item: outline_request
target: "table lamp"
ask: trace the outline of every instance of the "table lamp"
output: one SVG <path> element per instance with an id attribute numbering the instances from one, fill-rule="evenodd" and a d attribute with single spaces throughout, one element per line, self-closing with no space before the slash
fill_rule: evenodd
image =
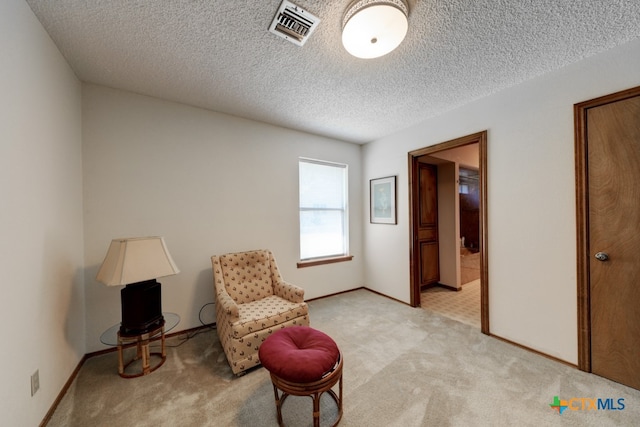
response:
<path id="1" fill-rule="evenodd" d="M 150 237 L 122 238 L 112 240 L 105 258 L 95 279 L 108 286 L 121 286 L 126 285 L 121 291 L 121 309 L 122 319 L 120 329 L 120 335 L 127 336 L 142 334 L 162 326 L 164 319 L 162 314 L 161 297 L 161 284 L 157 282 L 157 278 L 173 275 L 179 273 L 162 237 L 154 236 Z"/>

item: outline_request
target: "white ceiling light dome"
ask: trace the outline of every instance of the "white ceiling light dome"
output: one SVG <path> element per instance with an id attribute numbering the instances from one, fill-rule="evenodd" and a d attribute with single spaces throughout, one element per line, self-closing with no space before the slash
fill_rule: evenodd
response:
<path id="1" fill-rule="evenodd" d="M 343 20 L 342 42 L 346 50 L 355 57 L 367 59 L 383 56 L 397 48 L 404 39 L 408 29 L 408 6 L 404 0 L 357 0 L 348 8 Z"/>

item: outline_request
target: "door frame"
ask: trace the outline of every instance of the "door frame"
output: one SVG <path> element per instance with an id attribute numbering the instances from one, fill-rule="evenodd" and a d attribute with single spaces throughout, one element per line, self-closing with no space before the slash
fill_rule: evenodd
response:
<path id="1" fill-rule="evenodd" d="M 574 105 L 575 160 L 576 192 L 577 255 L 578 343 L 578 368 L 583 371 L 592 372 L 591 348 L 590 293 L 589 271 L 591 258 L 589 247 L 588 160 L 587 119 L 587 111 L 592 108 L 623 100 L 640 95 L 640 86 L 579 103 Z"/>
<path id="2" fill-rule="evenodd" d="M 409 152 L 408 156 L 409 170 L 408 176 L 409 180 L 409 218 L 410 243 L 410 306 L 415 307 L 420 307 L 420 282 L 418 276 L 418 262 L 416 258 L 419 254 L 415 243 L 418 236 L 416 229 L 418 221 L 418 198 L 416 193 L 418 188 L 416 175 L 419 157 L 455 148 L 478 143 L 479 165 L 479 207 L 480 237 L 479 241 L 480 257 L 481 323 L 481 332 L 490 335 L 489 322 L 488 263 L 487 192 L 487 130 Z"/>

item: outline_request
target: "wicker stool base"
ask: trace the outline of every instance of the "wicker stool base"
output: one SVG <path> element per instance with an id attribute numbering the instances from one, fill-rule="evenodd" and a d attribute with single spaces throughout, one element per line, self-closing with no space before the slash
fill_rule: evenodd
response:
<path id="1" fill-rule="evenodd" d="M 280 426 L 284 426 L 281 409 L 285 400 L 289 395 L 302 396 L 310 396 L 313 400 L 313 423 L 314 427 L 320 427 L 320 397 L 325 391 L 329 394 L 337 404 L 338 412 L 337 418 L 332 426 L 334 427 L 338 425 L 341 419 L 343 413 L 342 398 L 342 371 L 343 363 L 341 352 L 335 368 L 319 380 L 308 383 L 296 383 L 288 381 L 271 374 L 271 378 L 273 385 L 277 411 L 277 419 Z M 339 382 L 338 395 L 332 389 L 334 385 Z"/>

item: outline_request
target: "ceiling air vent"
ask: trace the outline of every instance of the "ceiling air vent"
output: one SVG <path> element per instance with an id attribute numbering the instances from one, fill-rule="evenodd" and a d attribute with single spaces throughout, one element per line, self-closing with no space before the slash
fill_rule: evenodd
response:
<path id="1" fill-rule="evenodd" d="M 279 36 L 288 40 L 297 45 L 302 46 L 320 22 L 318 18 L 287 0 L 283 0 L 269 29 L 269 31 Z"/>

